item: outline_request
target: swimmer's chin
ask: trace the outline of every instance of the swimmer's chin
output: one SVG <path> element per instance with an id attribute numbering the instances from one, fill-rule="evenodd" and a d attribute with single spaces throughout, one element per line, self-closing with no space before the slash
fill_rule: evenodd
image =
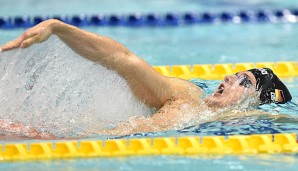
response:
<path id="1" fill-rule="evenodd" d="M 248 108 L 255 108 L 257 107 L 259 103 L 257 99 L 256 101 L 256 98 L 250 97 L 244 97 L 241 99 L 233 101 L 229 101 L 228 99 L 225 100 L 214 98 L 214 96 L 209 96 L 204 100 L 204 104 L 208 107 L 209 110 L 214 111 L 228 109 L 240 109 L 245 107 Z"/>
<path id="2" fill-rule="evenodd" d="M 224 102 L 219 100 L 216 98 L 215 98 L 216 96 L 211 95 L 213 96 L 208 96 L 208 97 L 204 99 L 204 103 L 209 109 L 213 111 L 219 109 L 226 107 L 233 104 L 228 103 L 224 103 Z"/>

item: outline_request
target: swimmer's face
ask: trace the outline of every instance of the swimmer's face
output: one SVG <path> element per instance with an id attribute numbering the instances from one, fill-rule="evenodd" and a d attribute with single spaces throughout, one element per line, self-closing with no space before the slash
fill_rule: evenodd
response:
<path id="1" fill-rule="evenodd" d="M 253 74 L 249 71 L 243 71 L 245 72 L 240 72 L 233 75 L 226 75 L 223 81 L 213 93 L 205 99 L 205 103 L 210 107 L 221 108 L 219 107 L 224 107 L 235 104 L 241 100 L 244 96 L 251 95 L 255 95 L 256 93 L 256 80 Z"/>

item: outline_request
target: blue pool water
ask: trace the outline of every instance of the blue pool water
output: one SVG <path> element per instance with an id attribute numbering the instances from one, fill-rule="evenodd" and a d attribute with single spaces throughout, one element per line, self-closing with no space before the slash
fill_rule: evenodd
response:
<path id="1" fill-rule="evenodd" d="M 145 27 L 141 29 L 137 28 L 117 27 L 85 27 L 84 29 L 100 34 L 111 37 L 124 44 L 132 51 L 152 65 L 170 65 L 193 64 L 220 63 L 255 62 L 261 62 L 268 61 L 272 62 L 279 61 L 296 61 L 298 54 L 297 41 L 294 37 L 298 37 L 297 24 L 279 24 L 261 23 L 259 24 L 243 24 L 239 25 L 235 24 L 199 25 L 194 25 L 179 27 L 171 27 L 157 28 Z M 6 30 L 0 30 L 1 35 L 0 44 L 13 39 L 19 35 L 25 30 L 19 29 L 10 31 Z"/>
<path id="2" fill-rule="evenodd" d="M 232 24 L 196 25 L 177 27 L 152 28 L 148 27 L 141 28 L 112 27 L 85 27 L 84 29 L 114 38 L 125 45 L 134 52 L 152 65 L 168 65 L 218 63 L 293 61 L 297 61 L 298 51 L 297 24 L 281 24 L 261 23 L 259 24 Z M 200 157 L 196 156 L 190 157 L 167 156 L 157 157 L 138 157 L 107 159 L 97 159 L 56 161 L 34 162 L 1 163 L 0 170 L 16 170 L 22 168 L 21 170 L 96 170 L 206 170 L 295 170 L 295 164 L 298 160 L 297 155 L 259 155 L 257 156 L 210 156 Z M 171 0 L 161 1 L 155 0 L 149 1 L 141 0 L 105 1 L 83 1 L 75 0 L 62 2 L 57 0 L 51 1 L 40 1 L 30 0 L 26 1 L 2 0 L 0 6 L 0 16 L 34 15 L 81 14 L 108 13 L 157 12 L 214 11 L 268 8 L 273 9 L 298 7 L 298 2 L 291 0 L 284 1 L 274 0 L 254 0 L 247 2 L 242 2 L 235 0 Z M 136 137 L 176 136 L 197 135 L 229 135 L 290 132 L 298 133 L 298 107 L 298 78 L 284 80 L 293 95 L 292 103 L 284 105 L 266 105 L 260 107 L 261 111 L 268 111 L 269 115 L 257 115 L 238 118 L 229 118 L 224 120 L 196 125 L 190 125 L 178 131 L 174 131 L 151 133 L 143 133 L 126 136 L 124 138 Z M 0 30 L 0 45 L 16 37 L 25 30 L 16 28 L 15 30 Z M 218 81 L 205 81 L 209 88 L 205 91 L 210 92 L 217 85 Z M 95 135 L 93 138 L 104 139 L 108 137 Z M 283 114 L 283 117 L 278 119 L 274 116 Z M 124 137 L 112 137 L 108 138 L 120 138 Z M 37 5 L 32 9 L 33 4 Z"/>
<path id="3" fill-rule="evenodd" d="M 164 1 L 156 0 L 120 0 L 114 1 L 92 0 L 80 1 L 82 0 L 66 0 L 62 2 L 58 0 L 38 0 L 40 1 L 32 0 L 21 1 L 15 0 L 1 0 L 0 12 L 0 16 L 7 16 L 30 15 L 28 16 L 37 15 L 59 15 L 66 14 L 64 15 L 105 13 L 106 14 L 115 13 L 122 14 L 120 13 L 151 12 L 174 12 L 197 11 L 228 11 L 242 9 L 259 9 L 264 8 L 268 9 L 293 8 L 297 7 L 297 0 L 285 0 L 281 1 L 277 0 L 253 0 L 241 2 L 237 0 L 162 0 Z"/>

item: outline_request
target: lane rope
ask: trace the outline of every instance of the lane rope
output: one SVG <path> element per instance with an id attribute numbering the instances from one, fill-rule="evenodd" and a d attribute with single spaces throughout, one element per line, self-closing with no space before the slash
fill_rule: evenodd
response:
<path id="1" fill-rule="evenodd" d="M 222 12 L 196 12 L 174 13 L 152 13 L 144 14 L 140 13 L 126 14 L 116 14 L 106 15 L 102 14 L 90 15 L 76 15 L 70 16 L 66 15 L 44 16 L 17 16 L 13 17 L 9 16 L 4 16 L 0 17 L 0 29 L 26 28 L 31 27 L 47 19 L 54 18 L 62 21 L 66 23 L 80 27 L 87 26 L 126 26 L 130 27 L 151 26 L 157 27 L 162 26 L 174 26 L 195 24 L 220 23 L 262 23 L 266 22 L 275 23 L 298 23 L 298 9 L 277 9 L 275 10 L 243 10 L 231 12 L 224 11 Z"/>
<path id="2" fill-rule="evenodd" d="M 176 77 L 188 80 L 194 78 L 199 78 L 209 80 L 219 80 L 223 79 L 225 75 L 235 74 L 237 72 L 243 71 L 254 68 L 269 68 L 273 70 L 278 77 L 283 78 L 290 78 L 298 76 L 298 61 L 281 61 L 279 62 L 269 62 L 247 63 L 240 63 L 230 64 L 232 63 L 224 64 L 207 64 L 185 65 L 162 66 L 154 66 L 155 70 L 163 75 L 172 77 Z"/>
<path id="3" fill-rule="evenodd" d="M 72 158 L 108 157 L 146 156 L 167 155 L 229 155 L 252 154 L 268 153 L 272 154 L 283 153 L 290 153 L 294 154 L 298 152 L 298 144 L 296 138 L 296 134 L 288 133 L 283 133 L 281 134 L 270 134 L 248 135 L 235 135 L 226 137 L 222 136 L 206 136 L 202 137 L 198 136 L 176 137 L 147 138 L 143 138 L 103 140 L 89 140 L 67 141 L 43 142 L 19 143 L 11 143 L 0 145 L 0 160 L 5 161 L 43 160 L 63 159 Z"/>

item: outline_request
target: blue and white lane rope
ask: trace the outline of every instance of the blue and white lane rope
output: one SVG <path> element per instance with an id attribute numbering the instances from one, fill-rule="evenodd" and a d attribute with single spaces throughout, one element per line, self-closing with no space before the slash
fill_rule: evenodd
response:
<path id="1" fill-rule="evenodd" d="M 35 25 L 45 20 L 52 18 L 57 19 L 70 24 L 81 27 L 86 26 L 133 26 L 137 27 L 142 26 L 173 26 L 194 24 L 217 23 L 248 23 L 267 22 L 276 23 L 280 22 L 293 23 L 298 23 L 298 9 L 282 9 L 280 10 L 257 10 L 259 11 L 244 10 L 236 12 L 220 12 L 216 13 L 212 12 L 206 12 L 198 13 L 194 12 L 178 13 L 171 13 L 161 14 L 155 13 L 143 14 L 139 13 L 124 15 L 120 15 L 116 14 L 112 15 L 83 15 L 63 16 L 65 15 L 57 16 L 29 16 L 5 17 L 0 17 L 0 29 L 27 28 Z"/>

